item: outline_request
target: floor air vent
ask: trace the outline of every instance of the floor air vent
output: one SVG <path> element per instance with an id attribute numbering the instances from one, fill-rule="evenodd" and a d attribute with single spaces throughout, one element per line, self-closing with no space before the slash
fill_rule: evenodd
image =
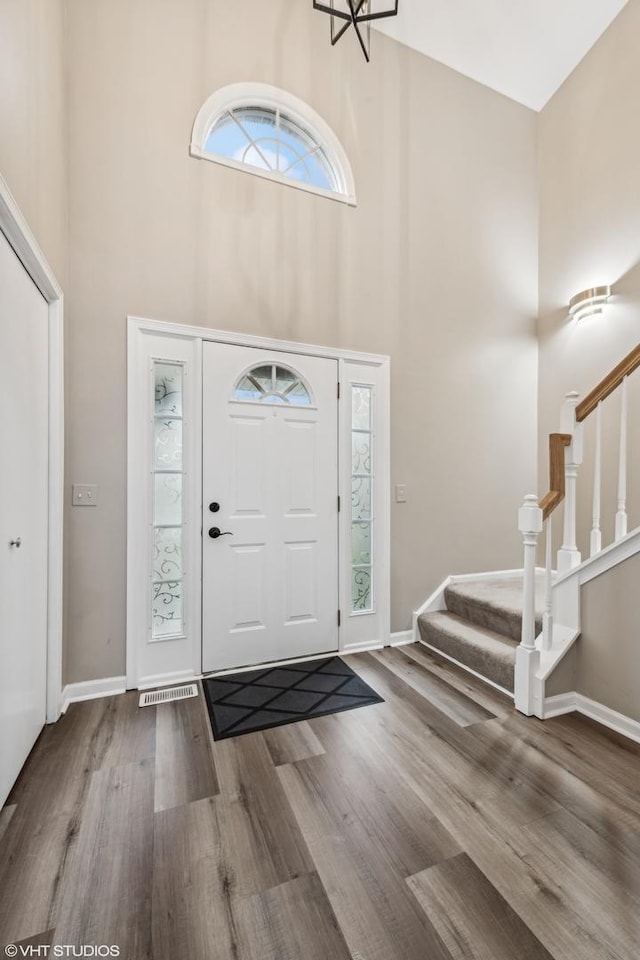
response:
<path id="1" fill-rule="evenodd" d="M 172 701 L 175 701 L 198 696 L 197 684 L 189 684 L 176 687 L 162 689 L 141 694 L 139 702 L 140 707 L 156 705 Z"/>

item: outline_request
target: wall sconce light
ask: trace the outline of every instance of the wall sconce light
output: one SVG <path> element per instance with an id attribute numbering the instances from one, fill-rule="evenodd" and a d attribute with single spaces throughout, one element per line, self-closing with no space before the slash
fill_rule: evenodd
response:
<path id="1" fill-rule="evenodd" d="M 605 285 L 588 289 L 577 294 L 570 300 L 569 307 L 569 317 L 578 321 L 594 315 L 601 314 L 605 305 L 608 301 L 611 295 L 611 289 L 609 285 Z"/>

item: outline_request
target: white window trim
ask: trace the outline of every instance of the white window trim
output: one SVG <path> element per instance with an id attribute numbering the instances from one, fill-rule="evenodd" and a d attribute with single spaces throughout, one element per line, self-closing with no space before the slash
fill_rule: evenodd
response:
<path id="1" fill-rule="evenodd" d="M 252 82 L 241 82 L 226 86 L 215 92 L 207 99 L 198 112 L 193 126 L 190 147 L 191 156 L 206 160 L 297 189 L 353 206 L 357 205 L 354 178 L 348 157 L 339 139 L 329 125 L 308 104 L 286 91 L 267 84 Z M 278 172 L 265 170 L 205 150 L 205 143 L 212 126 L 223 113 L 245 106 L 259 106 L 282 111 L 303 129 L 308 131 L 325 149 L 329 160 L 341 180 L 340 191 L 332 191 L 289 178 Z"/>
<path id="2" fill-rule="evenodd" d="M 339 653 L 382 648 L 390 643 L 390 357 L 370 354 L 129 316 L 128 325 L 127 636 L 127 687 L 138 688 L 176 682 L 202 675 L 202 639 L 201 616 L 202 588 L 202 485 L 201 452 L 192 444 L 188 471 L 193 481 L 189 501 L 185 553 L 189 558 L 189 587 L 184 614 L 188 628 L 185 637 L 147 645 L 149 569 L 144 569 L 148 553 L 147 526 L 150 509 L 143 451 L 148 450 L 148 365 L 151 357 L 160 357 L 168 362 L 188 360 L 192 400 L 202 396 L 201 361 L 203 340 L 226 343 L 291 354 L 293 367 L 295 354 L 337 359 L 341 400 L 339 406 L 339 491 L 341 502 L 338 569 L 341 622 L 339 630 Z M 377 463 L 375 497 L 375 609 L 351 614 L 351 419 L 350 388 L 352 383 L 372 385 L 377 390 L 375 436 Z M 196 401 L 187 415 L 191 420 L 193 436 L 201 436 L 202 405 Z"/>
<path id="3" fill-rule="evenodd" d="M 48 553 L 47 576 L 47 670 L 46 717 L 47 723 L 53 723 L 59 718 L 62 706 L 63 567 L 64 430 L 64 364 L 63 341 L 63 293 L 48 263 L 4 179 L 0 175 L 0 230 L 4 235 L 48 305 L 49 337 L 48 439 L 49 443 L 48 470 Z"/>

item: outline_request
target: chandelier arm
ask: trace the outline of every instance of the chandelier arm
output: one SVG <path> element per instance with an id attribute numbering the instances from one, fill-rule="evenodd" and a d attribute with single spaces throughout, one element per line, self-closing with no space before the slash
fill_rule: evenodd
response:
<path id="1" fill-rule="evenodd" d="M 353 24 L 350 18 L 349 21 L 343 25 L 335 35 L 332 35 L 331 41 L 331 45 L 334 46 L 341 38 L 345 33 Z"/>
<path id="2" fill-rule="evenodd" d="M 386 11 L 375 12 L 359 15 L 357 16 L 358 22 L 369 22 L 374 20 L 386 18 L 398 15 L 398 0 L 395 0 L 395 5 L 393 9 Z M 357 15 L 362 7 L 362 2 L 358 8 Z"/>
<path id="3" fill-rule="evenodd" d="M 335 10 L 334 8 L 325 4 L 314 1 L 313 8 L 322 12 L 324 12 L 332 16 L 340 19 L 347 20 L 350 24 L 352 20 L 351 14 L 344 12 Z"/>
<path id="4" fill-rule="evenodd" d="M 361 34 L 358 21 L 354 20 L 353 23 L 356 34 L 361 48 L 364 56 L 367 63 L 370 62 L 370 56 L 363 38 Z"/>
<path id="5" fill-rule="evenodd" d="M 361 15 L 357 17 L 357 22 L 362 23 L 390 17 L 397 15 L 397 6 L 394 10 Z"/>

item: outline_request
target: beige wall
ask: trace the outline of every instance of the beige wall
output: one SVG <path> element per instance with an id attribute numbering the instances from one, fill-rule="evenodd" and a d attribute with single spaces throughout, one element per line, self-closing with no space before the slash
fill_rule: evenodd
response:
<path id="1" fill-rule="evenodd" d="M 67 257 L 67 149 L 65 95 L 65 0 L 0 0 L 0 172 L 16 199 L 61 285 L 65 286 Z"/>
<path id="2" fill-rule="evenodd" d="M 593 580 L 582 588 L 582 633 L 579 640 L 547 683 L 546 696 L 574 691 L 640 722 L 640 622 L 637 606 L 634 602 L 640 581 L 640 553 Z"/>
<path id="3" fill-rule="evenodd" d="M 640 93 L 640 1 L 631 1 L 539 116 L 540 183 L 540 365 L 539 369 L 540 489 L 547 483 L 546 435 L 558 427 L 559 409 L 564 393 L 572 388 L 584 395 L 640 340 L 640 134 L 636 106 Z M 637 615 L 636 592 L 626 565 L 608 579 L 600 578 L 585 589 L 585 634 L 559 676 L 552 679 L 550 694 L 573 688 L 618 710 L 625 702 L 633 715 L 623 668 L 638 664 L 638 638 L 630 628 Z M 603 481 L 603 543 L 612 542 L 615 509 L 618 444 L 619 396 L 613 396 L 603 410 L 605 465 Z M 640 373 L 630 383 L 629 529 L 640 522 Z M 612 283 L 615 294 L 605 315 L 575 325 L 566 322 L 566 305 L 573 294 L 594 284 Z M 587 557 L 591 513 L 594 437 L 592 417 L 585 430 L 585 462 L 579 478 L 579 546 Z M 601 616 L 596 615 L 596 596 L 608 602 Z M 617 650 L 614 664 L 610 650 Z"/>
<path id="4" fill-rule="evenodd" d="M 634 106 L 640 94 L 640 60 L 637 55 L 640 32 L 640 0 L 631 1 L 539 116 L 540 157 L 540 359 L 539 421 L 541 444 L 546 445 L 546 434 L 558 426 L 559 407 L 566 391 L 574 389 L 585 395 L 640 339 L 640 131 Z M 614 285 L 614 296 L 606 314 L 577 324 L 566 322 L 568 300 L 577 292 L 602 282 Z M 593 425 L 587 424 L 586 464 L 582 472 L 580 545 L 587 550 L 592 473 Z M 617 455 L 617 411 L 620 399 L 614 396 L 605 412 L 605 440 L 608 463 L 613 466 Z M 640 522 L 640 444 L 635 443 L 630 510 L 636 524 Z M 615 507 L 615 478 L 609 469 L 605 487 L 605 538 L 612 536 Z M 632 409 L 638 409 L 640 383 L 633 382 Z M 546 471 L 547 456 L 540 456 L 540 469 Z"/>
<path id="5" fill-rule="evenodd" d="M 407 483 L 408 504 L 393 506 L 393 630 L 409 627 L 412 610 L 448 572 L 511 566 L 521 558 L 514 513 L 535 476 L 535 433 L 537 266 L 536 118 L 532 112 L 381 36 L 374 36 L 374 61 L 367 67 L 351 38 L 330 49 L 327 22 L 306 3 L 204 0 L 69 0 L 70 198 L 71 283 L 69 293 L 68 480 L 100 484 L 100 507 L 69 512 L 67 682 L 124 673 L 125 641 L 125 315 L 132 314 L 391 354 L 393 375 L 393 482 Z M 274 83 L 305 99 L 332 125 L 347 149 L 355 172 L 359 204 L 356 210 L 187 156 L 192 122 L 204 98 L 221 85 L 245 79 Z"/>
<path id="6" fill-rule="evenodd" d="M 576 678 L 576 691 L 586 696 L 640 722 L 640 619 L 636 600 L 640 575 L 640 555 L 638 554 L 587 584 L 582 591 L 582 634 L 577 651 Z"/>

